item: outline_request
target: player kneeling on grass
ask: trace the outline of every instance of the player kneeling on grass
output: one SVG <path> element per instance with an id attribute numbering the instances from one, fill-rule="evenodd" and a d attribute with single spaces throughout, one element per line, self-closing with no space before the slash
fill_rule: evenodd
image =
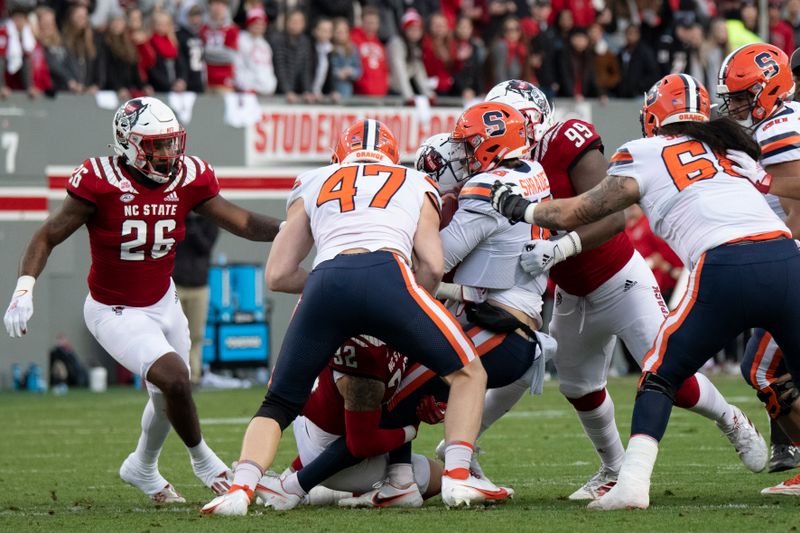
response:
<path id="1" fill-rule="evenodd" d="M 32 238 L 21 261 L 19 282 L 3 321 L 11 337 L 26 335 L 33 310 L 32 289 L 52 250 L 84 224 L 88 228 L 92 260 L 88 279 L 89 293 L 83 307 L 86 326 L 105 350 L 121 365 L 145 379 L 149 399 L 142 416 L 142 431 L 136 450 L 125 459 L 119 471 L 120 477 L 161 504 L 186 501 L 158 471 L 158 457 L 171 428 L 175 429 L 190 454 L 192 468 L 199 479 L 217 495 L 228 490 L 230 471 L 203 440 L 191 390 L 189 366 L 190 337 L 186 318 L 183 314 L 172 278 L 176 243 L 184 239 L 186 217 L 191 210 L 210 218 L 230 232 L 253 241 L 271 241 L 278 232 L 280 221 L 245 210 L 223 199 L 213 168 L 200 158 L 185 155 L 186 133 L 169 107 L 155 98 L 146 97 L 126 101 L 115 114 L 113 124 L 115 156 L 89 159 L 75 169 L 67 185 L 67 195 L 59 211 L 50 217 Z"/>
<path id="2" fill-rule="evenodd" d="M 268 475 L 262 477 L 255 490 L 256 502 L 277 510 L 287 510 L 301 504 L 321 505 L 338 502 L 342 506 L 358 506 L 365 497 L 370 507 L 420 507 L 424 499 L 440 493 L 441 465 L 416 453 L 401 461 L 395 449 L 402 448 L 415 437 L 419 419 L 415 417 L 394 425 L 382 423 L 382 410 L 404 381 L 406 358 L 376 338 L 361 334 L 345 342 L 318 378 L 318 382 L 300 416 L 294 420 L 293 426 L 298 455 L 289 469 L 280 476 Z"/>
<path id="3" fill-rule="evenodd" d="M 609 174 L 598 186 L 576 197 L 537 204 L 527 201 L 510 186 L 496 181 L 492 191 L 493 206 L 513 221 L 523 221 L 554 229 L 573 229 L 639 202 L 657 235 L 665 239 L 692 271 L 686 296 L 665 321 L 643 367 L 644 372 L 635 402 L 630 439 L 616 485 L 588 507 L 602 510 L 649 507 L 650 479 L 658 450 L 658 444 L 665 432 L 677 389 L 714 353 L 742 331 L 752 327 L 763 327 L 772 333 L 786 354 L 786 363 L 795 380 L 800 374 L 800 254 L 787 228 L 750 183 L 747 169 L 734 166 L 725 154 L 730 147 L 757 157 L 759 147 L 738 124 L 727 118 L 709 122 L 710 102 L 706 89 L 690 75 L 678 74 L 664 77 L 647 92 L 641 114 L 644 138 L 626 143 L 612 156 Z"/>

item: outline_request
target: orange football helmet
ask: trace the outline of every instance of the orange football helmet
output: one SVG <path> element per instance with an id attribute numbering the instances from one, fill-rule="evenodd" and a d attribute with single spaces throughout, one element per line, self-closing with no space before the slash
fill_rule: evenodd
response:
<path id="1" fill-rule="evenodd" d="M 507 104 L 493 101 L 476 104 L 469 108 L 459 117 L 450 140 L 456 145 L 452 153 L 453 159 L 463 161 L 466 172 L 470 175 L 494 169 L 504 160 L 523 157 L 529 149 L 526 133 L 525 119 L 519 111 Z"/>
<path id="2" fill-rule="evenodd" d="M 747 121 L 748 125 L 756 125 L 776 112 L 784 102 L 792 100 L 795 90 L 795 86 L 787 55 L 774 45 L 758 43 L 745 45 L 730 53 L 723 62 L 719 72 L 717 92 L 724 101 L 719 111 L 741 122 Z"/>
<path id="3" fill-rule="evenodd" d="M 643 106 L 640 115 L 643 136 L 648 137 L 656 135 L 662 126 L 675 123 L 695 121 L 700 122 L 706 122 L 710 120 L 710 97 L 705 87 L 697 80 L 688 74 L 671 74 L 662 78 L 645 94 Z"/>
<path id="4" fill-rule="evenodd" d="M 358 161 L 370 161 L 397 164 L 399 160 L 399 151 L 398 144 L 392 132 L 381 122 L 371 119 L 363 119 L 347 127 L 337 141 L 331 161 L 333 163 L 348 163 Z"/>

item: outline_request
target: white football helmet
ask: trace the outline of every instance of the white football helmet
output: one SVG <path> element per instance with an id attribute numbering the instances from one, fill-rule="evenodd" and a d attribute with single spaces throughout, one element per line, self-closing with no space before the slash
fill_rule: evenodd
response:
<path id="1" fill-rule="evenodd" d="M 116 111 L 113 121 L 114 140 L 113 147 L 115 152 L 126 160 L 128 164 L 136 169 L 150 179 L 158 183 L 167 183 L 182 166 L 185 151 L 186 133 L 173 112 L 166 104 L 153 97 L 143 97 L 128 100 Z"/>
<path id="2" fill-rule="evenodd" d="M 450 135 L 446 133 L 440 133 L 432 136 L 425 140 L 417 151 L 415 157 L 415 169 L 425 173 L 438 182 L 440 193 L 444 194 L 453 190 L 468 177 L 464 169 L 462 162 L 454 159 L 452 153 L 453 144 L 450 139 Z"/>
<path id="3" fill-rule="evenodd" d="M 554 123 L 554 109 L 543 92 L 531 83 L 521 80 L 508 80 L 495 85 L 487 94 L 485 101 L 496 101 L 510 105 L 520 112 L 526 118 L 526 132 L 532 148 L 541 139 L 544 134 Z"/>

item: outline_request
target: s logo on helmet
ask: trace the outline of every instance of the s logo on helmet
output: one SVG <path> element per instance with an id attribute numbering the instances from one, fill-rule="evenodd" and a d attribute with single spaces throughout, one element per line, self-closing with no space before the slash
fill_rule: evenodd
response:
<path id="1" fill-rule="evenodd" d="M 754 57 L 754 61 L 757 67 L 761 68 L 765 78 L 770 79 L 779 73 L 779 68 L 778 64 L 773 57 L 771 52 L 765 51 Z"/>
<path id="2" fill-rule="evenodd" d="M 500 111 L 488 111 L 482 115 L 483 121 L 486 128 L 486 134 L 490 137 L 503 135 L 506 131 L 506 126 L 503 120 L 503 113 Z"/>

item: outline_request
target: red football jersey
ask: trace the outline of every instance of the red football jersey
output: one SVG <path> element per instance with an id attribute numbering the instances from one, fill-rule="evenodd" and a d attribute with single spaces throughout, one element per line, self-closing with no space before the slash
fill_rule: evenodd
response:
<path id="1" fill-rule="evenodd" d="M 326 432 L 337 435 L 345 435 L 344 401 L 335 384 L 333 372 L 360 377 L 376 379 L 384 383 L 385 387 L 383 402 L 387 402 L 394 394 L 401 380 L 406 364 L 406 357 L 374 337 L 360 335 L 347 341 L 339 348 L 329 364 L 318 377 L 318 383 L 307 401 L 302 414 Z"/>
<path id="2" fill-rule="evenodd" d="M 175 244 L 185 239 L 185 217 L 195 207 L 218 194 L 220 189 L 214 170 L 209 164 L 196 157 L 185 156 L 182 171 L 168 183 L 150 189 L 135 181 L 116 157 L 91 158 L 74 170 L 67 186 L 68 193 L 95 206 L 96 211 L 87 224 L 92 258 L 88 281 L 90 292 L 94 299 L 104 304 L 143 307 L 151 305 L 160 300 L 168 290 L 174 265 Z"/>
<path id="3" fill-rule="evenodd" d="M 354 82 L 354 94 L 374 96 L 386 96 L 389 89 L 389 72 L 385 48 L 382 42 L 375 36 L 367 36 L 361 28 L 353 28 L 351 32 L 351 38 L 358 51 L 362 65 L 362 76 Z"/>
<path id="4" fill-rule="evenodd" d="M 200 36 L 208 52 L 225 49 L 234 50 L 238 50 L 238 38 L 239 30 L 238 26 L 232 24 L 219 28 L 215 28 L 205 25 L 200 29 Z M 216 63 L 207 58 L 207 83 L 209 87 L 233 87 L 234 81 L 234 63 Z"/>
<path id="5" fill-rule="evenodd" d="M 533 150 L 533 158 L 542 164 L 550 183 L 550 189 L 554 199 L 576 197 L 576 193 L 568 173 L 586 152 L 593 149 L 603 150 L 602 140 L 590 123 L 575 118 L 557 123 L 547 131 Z M 620 270 L 630 260 L 634 249 L 625 233 L 620 233 L 602 245 L 592 250 L 587 250 L 556 265 L 550 270 L 550 277 L 567 293 L 577 296 L 584 296 L 595 290 Z"/>

